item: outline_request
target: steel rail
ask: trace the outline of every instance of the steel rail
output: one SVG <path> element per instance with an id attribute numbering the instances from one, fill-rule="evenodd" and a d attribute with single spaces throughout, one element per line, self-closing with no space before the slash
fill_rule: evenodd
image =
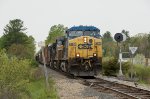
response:
<path id="1" fill-rule="evenodd" d="M 95 89 L 99 91 L 100 90 L 102 90 L 102 88 L 106 90 L 106 89 L 116 93 L 116 95 L 119 95 L 133 99 L 150 99 L 150 92 L 149 90 L 145 90 L 140 88 L 138 88 L 131 86 L 126 85 L 115 82 L 110 81 L 99 78 L 95 78 L 97 79 L 93 79 L 93 81 L 87 79 L 85 80 L 84 81 L 85 84 L 91 86 L 89 87 L 93 87 L 93 89 Z"/>

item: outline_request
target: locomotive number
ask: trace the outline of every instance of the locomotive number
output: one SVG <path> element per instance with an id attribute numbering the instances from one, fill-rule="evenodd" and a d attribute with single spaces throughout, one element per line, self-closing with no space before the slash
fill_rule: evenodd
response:
<path id="1" fill-rule="evenodd" d="M 80 49 L 93 49 L 92 46 L 92 44 L 79 44 L 78 47 Z"/>

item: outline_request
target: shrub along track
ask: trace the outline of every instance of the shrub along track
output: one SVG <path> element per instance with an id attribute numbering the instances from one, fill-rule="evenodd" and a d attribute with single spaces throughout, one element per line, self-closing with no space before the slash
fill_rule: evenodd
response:
<path id="1" fill-rule="evenodd" d="M 122 84 L 120 84 L 116 82 L 108 81 L 100 78 L 96 78 L 94 79 L 83 79 L 83 84 L 89 86 L 94 89 L 95 89 L 100 92 L 104 92 L 109 93 L 114 95 L 120 99 L 150 99 L 150 91 L 142 89 L 137 88 L 135 87 Z"/>

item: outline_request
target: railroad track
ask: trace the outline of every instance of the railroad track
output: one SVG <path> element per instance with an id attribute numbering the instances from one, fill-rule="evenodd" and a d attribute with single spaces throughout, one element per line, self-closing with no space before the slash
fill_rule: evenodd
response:
<path id="1" fill-rule="evenodd" d="M 109 93 L 114 95 L 120 99 L 150 99 L 150 91 L 142 89 L 139 89 L 139 88 L 126 85 L 117 83 L 117 82 L 108 81 L 100 78 L 97 78 L 93 79 L 82 79 L 84 80 L 83 84 L 89 86 L 94 89 L 95 89 L 100 92 L 104 92 Z"/>

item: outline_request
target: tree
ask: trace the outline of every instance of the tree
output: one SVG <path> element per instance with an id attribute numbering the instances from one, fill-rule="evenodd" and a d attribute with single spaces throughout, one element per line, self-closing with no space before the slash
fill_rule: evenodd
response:
<path id="1" fill-rule="evenodd" d="M 65 34 L 65 30 L 68 28 L 63 26 L 65 25 L 57 24 L 59 25 L 55 25 L 50 28 L 49 34 L 46 40 L 46 44 L 55 42 L 56 38 L 62 36 L 66 35 Z"/>
<path id="2" fill-rule="evenodd" d="M 109 42 L 113 41 L 113 39 L 110 32 L 108 31 L 106 31 L 103 36 L 103 41 L 107 42 L 111 41 Z"/>
<path id="3" fill-rule="evenodd" d="M 121 33 L 125 34 L 126 36 L 126 41 L 125 41 L 121 44 L 123 44 L 124 51 L 128 51 L 129 47 L 128 49 L 130 42 L 130 38 L 129 31 L 127 31 L 123 29 Z"/>
<path id="4" fill-rule="evenodd" d="M 108 31 L 106 31 L 103 36 L 102 38 L 103 42 L 103 55 L 106 56 L 113 56 L 115 52 L 115 47 L 113 39 L 110 32 Z M 111 46 L 111 47 L 110 48 L 110 46 Z"/>
<path id="5" fill-rule="evenodd" d="M 150 45 L 150 32 L 148 35 L 148 42 Z"/>
<path id="6" fill-rule="evenodd" d="M 123 29 L 121 33 L 125 34 L 127 38 L 130 38 L 129 33 L 130 32 Z"/>
<path id="7" fill-rule="evenodd" d="M 24 22 L 19 19 L 13 19 L 15 20 L 10 20 L 9 25 L 8 23 L 4 29 L 4 33 L 5 35 L 9 33 L 16 33 L 25 31 L 27 28 L 24 27 L 23 23 Z"/>
<path id="8" fill-rule="evenodd" d="M 35 51 L 35 49 L 34 38 L 31 36 L 27 36 L 24 32 L 26 29 L 23 24 L 23 23 L 24 22 L 19 19 L 13 19 L 15 20 L 10 20 L 9 25 L 8 23 L 4 29 L 4 33 L 2 37 L 0 39 L 1 43 L 0 41 L 0 48 L 2 49 L 6 49 L 7 53 L 11 54 L 9 55 L 14 55 L 19 58 L 26 58 L 33 59 Z M 16 50 L 13 49 L 18 49 Z M 22 57 L 19 56 L 24 56 Z"/>
<path id="9" fill-rule="evenodd" d="M 0 44 L 1 48 L 5 48 L 7 51 L 9 46 L 10 48 L 11 44 L 15 43 L 16 44 L 26 44 L 27 42 L 26 41 L 28 40 L 28 36 L 24 33 L 23 34 L 24 29 L 25 31 L 26 29 L 23 24 L 23 23 L 24 22 L 19 19 L 13 19 L 15 20 L 10 20 L 9 24 L 6 25 L 4 29 L 4 35 L 0 38 L 2 39 Z"/>
<path id="10" fill-rule="evenodd" d="M 146 55 L 144 56 L 146 57 L 150 57 L 150 53 L 149 52 L 150 48 L 149 35 L 150 34 L 144 33 L 139 33 L 133 37 L 130 38 L 131 44 L 133 46 L 139 47 L 138 48 L 137 53 L 140 54 Z"/>

